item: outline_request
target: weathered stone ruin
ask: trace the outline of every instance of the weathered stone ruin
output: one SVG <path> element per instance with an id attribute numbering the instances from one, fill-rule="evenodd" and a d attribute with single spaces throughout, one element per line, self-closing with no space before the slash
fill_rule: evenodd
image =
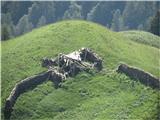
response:
<path id="1" fill-rule="evenodd" d="M 23 80 L 16 84 L 12 91 L 11 92 L 8 98 L 7 98 L 4 110 L 4 115 L 6 119 L 9 119 L 11 115 L 12 110 L 13 112 L 13 107 L 17 99 L 21 94 L 30 89 L 33 88 L 42 83 L 49 77 L 50 71 L 47 71 L 47 72 L 40 74 L 30 77 L 27 78 Z"/>
<path id="2" fill-rule="evenodd" d="M 50 58 L 52 59 L 44 58 L 42 61 L 42 66 L 44 67 L 48 67 L 48 68 L 53 66 L 57 66 L 61 68 L 66 68 L 70 67 L 74 64 L 79 68 L 83 68 L 83 69 L 87 67 L 97 68 L 95 69 L 100 70 L 102 69 L 102 59 L 95 53 L 88 48 L 83 48 L 78 51 L 75 51 L 67 55 L 60 53 L 57 58 L 54 59 Z M 63 70 L 66 71 L 66 70 L 67 69 Z M 88 64 L 91 63 L 93 64 Z"/>
<path id="3" fill-rule="evenodd" d="M 47 67 L 48 69 L 48 71 L 43 73 L 38 74 L 31 77 L 29 77 L 23 80 L 16 84 L 6 101 L 4 111 L 4 115 L 5 119 L 10 119 L 11 113 L 13 110 L 14 105 L 18 97 L 23 93 L 30 89 L 32 89 L 36 87 L 37 85 L 41 84 L 45 81 L 50 80 L 54 82 L 56 88 L 59 87 L 59 84 L 68 77 L 72 77 L 82 71 L 87 71 L 94 68 L 98 70 L 98 71 L 102 69 L 102 60 L 99 56 L 89 49 L 87 48 L 83 48 L 78 51 L 75 51 L 67 55 L 63 54 L 59 54 L 55 59 L 51 59 L 45 58 L 42 60 L 42 67 Z"/>
<path id="4" fill-rule="evenodd" d="M 151 87 L 154 88 L 159 89 L 160 87 L 160 79 L 159 79 L 155 77 L 151 74 L 137 68 L 129 66 L 125 64 L 121 64 L 121 66 L 120 64 L 117 71 L 123 73 L 124 73 L 130 77 L 134 79 L 138 79 L 141 83 Z"/>
<path id="5" fill-rule="evenodd" d="M 66 55 L 61 53 L 55 58 L 54 59 L 44 58 L 42 60 L 42 67 L 45 67 L 49 69 L 45 72 L 41 73 L 25 79 L 16 84 L 9 96 L 6 100 L 4 111 L 4 115 L 5 119 L 10 119 L 11 114 L 13 110 L 14 105 L 19 96 L 28 90 L 35 88 L 38 85 L 48 80 L 51 80 L 54 84 L 57 89 L 60 85 L 60 83 L 68 77 L 72 77 L 78 74 L 79 72 L 84 71 L 88 72 L 91 69 L 95 69 L 98 71 L 102 70 L 103 66 L 102 65 L 102 60 L 98 55 L 88 48 L 83 48 L 79 50 Z M 129 66 L 125 64 L 121 64 L 118 68 L 117 72 L 121 72 L 124 73 L 130 77 L 134 79 L 138 79 L 140 82 L 153 88 L 160 88 L 160 80 L 149 73 L 145 72 L 142 70 Z"/>

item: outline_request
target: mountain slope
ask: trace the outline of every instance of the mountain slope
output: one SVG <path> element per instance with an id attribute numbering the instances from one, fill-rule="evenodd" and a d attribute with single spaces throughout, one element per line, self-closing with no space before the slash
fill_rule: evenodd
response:
<path id="1" fill-rule="evenodd" d="M 135 82 L 125 75 L 111 71 L 116 68 L 119 63 L 122 62 L 139 67 L 159 77 L 159 72 L 160 68 L 159 64 L 159 49 L 135 42 L 131 40 L 122 33 L 112 32 L 101 26 L 93 23 L 82 21 L 65 21 L 40 28 L 22 36 L 2 43 L 2 109 L 3 111 L 4 102 L 11 90 L 17 82 L 27 77 L 46 70 L 40 66 L 42 57 L 53 57 L 60 53 L 68 53 L 83 47 L 88 47 L 92 49 L 102 57 L 104 62 L 104 68 L 103 72 L 90 74 L 86 73 L 82 73 L 73 78 L 67 79 L 67 81 L 63 83 L 62 88 L 56 89 L 53 87 L 53 83 L 47 82 L 39 86 L 33 90 L 27 92 L 20 97 L 15 105 L 12 117 L 14 119 L 41 119 L 70 120 L 81 120 L 96 119 L 100 120 L 107 119 L 143 119 L 157 117 L 158 112 L 157 107 L 158 103 L 157 98 L 158 91 L 152 89 L 140 84 L 139 82 Z"/>

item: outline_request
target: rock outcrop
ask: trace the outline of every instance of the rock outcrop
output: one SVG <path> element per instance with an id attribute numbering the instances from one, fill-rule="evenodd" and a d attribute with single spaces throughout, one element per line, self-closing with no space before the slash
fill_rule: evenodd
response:
<path id="1" fill-rule="evenodd" d="M 124 73 L 130 77 L 134 79 L 138 79 L 141 83 L 151 87 L 153 88 L 160 89 L 160 79 L 156 78 L 156 77 L 149 73 L 134 67 L 126 65 L 127 64 L 123 64 L 119 65 L 119 66 L 117 71 L 123 73 Z"/>

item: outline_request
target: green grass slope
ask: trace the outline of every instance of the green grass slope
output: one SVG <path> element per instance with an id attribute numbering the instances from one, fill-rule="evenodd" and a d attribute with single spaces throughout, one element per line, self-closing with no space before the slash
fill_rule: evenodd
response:
<path id="1" fill-rule="evenodd" d="M 153 47 L 160 48 L 160 38 L 157 36 L 148 32 L 140 31 L 124 31 L 119 33 L 125 34 L 123 35 L 130 39 L 137 42 L 152 46 Z"/>
<path id="2" fill-rule="evenodd" d="M 160 78 L 159 71 L 160 71 L 159 58 L 159 54 L 160 52 L 158 48 L 147 46 L 149 45 L 140 44 L 131 40 L 122 33 L 118 33 L 110 31 L 103 27 L 97 24 L 83 21 L 64 21 L 37 29 L 20 37 L 8 41 L 2 42 L 2 112 L 3 110 L 5 100 L 16 83 L 21 80 L 27 77 L 46 70 L 40 66 L 42 57 L 53 57 L 60 53 L 68 53 L 83 47 L 88 47 L 92 49 L 102 57 L 104 62 L 104 70 L 99 73 L 94 72 L 90 74 L 85 72 L 78 75 L 74 78 L 69 78 L 63 83 L 62 88 L 56 89 L 53 87 L 53 83 L 49 81 L 39 86 L 33 90 L 25 93 L 19 97 L 14 107 L 11 119 L 27 120 L 31 119 L 74 120 L 86 120 L 129 119 L 155 119 L 158 115 L 158 91 L 152 89 L 132 80 L 124 74 L 119 74 L 115 72 L 111 72 L 111 70 L 115 69 L 120 62 L 124 62 L 130 65 L 134 65 L 151 73 Z"/>

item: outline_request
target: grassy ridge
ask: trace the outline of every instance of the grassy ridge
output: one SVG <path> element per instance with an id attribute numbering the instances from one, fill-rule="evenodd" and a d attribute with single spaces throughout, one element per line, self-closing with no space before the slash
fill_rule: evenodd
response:
<path id="1" fill-rule="evenodd" d="M 152 46 L 158 48 L 160 48 L 160 38 L 157 36 L 147 32 L 141 31 L 124 31 L 119 33 L 125 34 L 123 35 L 125 36 L 131 40 L 141 43 Z"/>
<path id="2" fill-rule="evenodd" d="M 56 120 L 69 119 L 67 120 L 76 119 L 84 120 L 91 119 L 124 119 L 122 118 L 134 119 L 138 118 L 143 119 L 156 117 L 157 113 L 157 91 L 151 89 L 144 86 L 137 82 L 132 82 L 127 76 L 114 73 L 109 74 L 107 70 L 115 69 L 121 61 L 141 68 L 159 77 L 159 73 L 160 67 L 158 63 L 159 61 L 159 49 L 138 43 L 131 40 L 121 33 L 112 32 L 101 26 L 96 24 L 83 21 L 64 21 L 37 29 L 20 37 L 2 43 L 2 107 L 11 90 L 18 81 L 27 77 L 45 70 L 40 64 L 43 57 L 53 57 L 57 55 L 57 53 L 68 53 L 83 47 L 88 47 L 92 49 L 102 57 L 104 61 L 104 66 L 105 70 L 100 73 L 91 74 L 83 73 L 79 75 L 75 78 L 71 78 L 65 82 L 62 88 L 54 90 L 52 82 L 47 82 L 44 84 L 39 86 L 35 89 L 24 94 L 19 98 L 15 106 L 12 118 L 15 119 L 49 119 L 53 118 Z"/>

